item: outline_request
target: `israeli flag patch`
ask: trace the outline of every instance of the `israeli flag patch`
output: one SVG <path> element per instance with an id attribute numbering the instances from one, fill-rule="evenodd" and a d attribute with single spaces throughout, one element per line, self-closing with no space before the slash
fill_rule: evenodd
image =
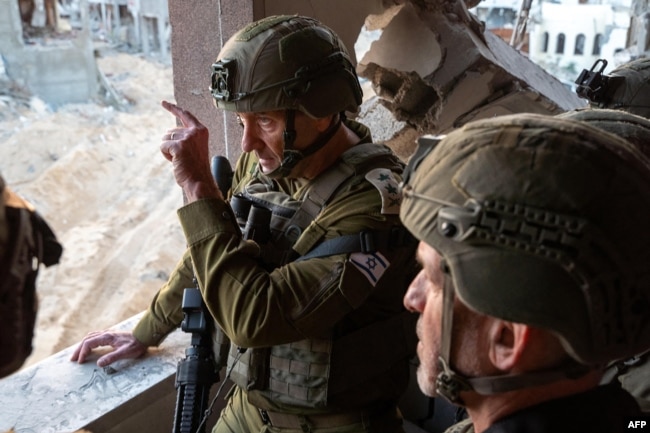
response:
<path id="1" fill-rule="evenodd" d="M 399 187 L 399 183 L 391 170 L 384 168 L 377 168 L 368 172 L 364 177 L 375 186 L 381 195 L 382 203 L 381 214 L 399 214 L 400 206 L 402 199 L 402 195 Z"/>
<path id="2" fill-rule="evenodd" d="M 388 260 L 381 253 L 377 252 L 367 254 L 365 253 L 358 252 L 351 254 L 349 260 L 368 280 L 372 284 L 373 288 L 377 283 L 390 264 Z"/>

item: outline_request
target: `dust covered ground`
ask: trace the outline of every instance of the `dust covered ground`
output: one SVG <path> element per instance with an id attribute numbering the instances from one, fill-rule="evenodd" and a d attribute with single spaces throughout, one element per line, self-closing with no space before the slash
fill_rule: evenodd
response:
<path id="1" fill-rule="evenodd" d="M 0 171 L 9 186 L 33 203 L 50 224 L 65 248 L 59 265 L 41 269 L 37 289 L 40 301 L 33 353 L 25 365 L 29 365 L 78 342 L 89 331 L 107 328 L 146 309 L 154 293 L 166 279 L 184 250 L 184 239 L 175 212 L 182 203 L 181 191 L 174 181 L 170 165 L 159 151 L 160 139 L 167 129 L 174 126 L 174 118 L 159 106 L 162 99 L 173 101 L 172 67 L 141 56 L 104 50 L 98 60 L 98 66 L 117 93 L 130 102 L 128 110 L 122 111 L 100 103 L 66 105 L 53 112 L 35 98 L 20 100 L 4 97 L 0 99 Z"/>

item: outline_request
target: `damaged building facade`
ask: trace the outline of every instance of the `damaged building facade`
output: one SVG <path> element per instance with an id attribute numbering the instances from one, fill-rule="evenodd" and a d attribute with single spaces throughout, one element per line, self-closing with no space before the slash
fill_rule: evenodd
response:
<path id="1" fill-rule="evenodd" d="M 646 57 L 650 56 L 650 0 L 632 0 L 630 27 L 628 33 L 628 38 L 626 46 L 626 50 L 629 52 L 631 57 Z"/>
<path id="2" fill-rule="evenodd" d="M 57 39 L 50 39 L 44 44 L 28 44 L 24 41 L 22 19 L 17 0 L 0 0 L 0 10 L 4 11 L 0 16 L 0 60 L 8 77 L 19 85 L 53 106 L 71 102 L 85 102 L 94 98 L 98 92 L 97 67 L 95 61 L 92 42 L 87 32 L 81 31 L 75 38 Z"/>
<path id="3" fill-rule="evenodd" d="M 69 0 L 65 1 L 37 0 L 0 0 L 0 10 L 5 11 L 0 16 L 0 68 L 8 80 L 27 93 L 37 97 L 52 108 L 69 103 L 80 103 L 97 100 L 113 103 L 115 98 L 96 63 L 97 41 L 117 45 L 127 45 L 163 62 L 169 63 L 169 29 L 167 0 Z"/>

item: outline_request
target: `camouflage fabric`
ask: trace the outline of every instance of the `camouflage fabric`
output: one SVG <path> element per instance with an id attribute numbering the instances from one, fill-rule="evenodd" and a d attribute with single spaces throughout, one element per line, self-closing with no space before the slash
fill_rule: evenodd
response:
<path id="1" fill-rule="evenodd" d="M 268 17 L 252 23 L 238 32 L 227 41 L 213 66 L 211 91 L 217 107 L 228 111 L 253 112 L 293 109 L 299 110 L 313 117 L 322 117 L 344 111 L 356 111 L 361 102 L 362 94 L 355 70 L 350 60 L 346 47 L 333 31 L 313 18 L 290 15 Z"/>
<path id="2" fill-rule="evenodd" d="M 646 155 L 650 157 L 650 120 L 644 117 L 633 114 L 625 111 L 611 109 L 585 108 L 566 112 L 556 116 L 560 118 L 578 120 L 627 140 L 635 146 Z"/>
<path id="3" fill-rule="evenodd" d="M 623 139 L 580 122 L 531 114 L 520 114 L 473 122 L 447 135 L 420 163 L 405 187 L 401 218 L 408 229 L 441 253 L 450 271 L 457 297 L 472 309 L 487 315 L 552 330 L 558 336 L 567 352 L 580 363 L 595 365 L 634 355 L 650 346 L 650 325 L 646 320 L 650 307 L 650 231 L 645 229 L 650 208 L 650 162 L 639 150 Z"/>
<path id="4" fill-rule="evenodd" d="M 604 76 L 605 82 L 601 94 L 596 100 L 590 101 L 593 107 L 615 109 L 629 112 L 643 117 L 650 118 L 650 58 L 640 58 L 619 66 L 613 70 L 609 74 Z"/>
<path id="5" fill-rule="evenodd" d="M 577 110 L 561 114 L 557 117 L 579 120 L 627 140 L 640 150 L 647 156 L 650 156 L 650 120 L 624 111 L 609 109 L 595 109 Z M 606 374 L 607 380 L 618 380 L 624 389 L 634 396 L 644 412 L 650 412 L 650 356 L 646 353 L 626 360 L 614 363 Z"/>
<path id="6" fill-rule="evenodd" d="M 596 109 L 584 109 L 567 112 L 558 116 L 582 121 L 608 132 L 612 133 L 627 140 L 643 152 L 645 156 L 650 156 L 650 120 L 625 111 L 594 108 Z M 644 412 L 650 412 L 650 356 L 646 353 L 612 364 L 605 375 L 605 381 L 618 380 L 624 389 L 634 396 Z"/>

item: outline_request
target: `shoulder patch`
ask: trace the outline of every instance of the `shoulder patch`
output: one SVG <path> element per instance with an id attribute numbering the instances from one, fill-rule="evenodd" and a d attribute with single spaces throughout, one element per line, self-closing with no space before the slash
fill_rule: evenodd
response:
<path id="1" fill-rule="evenodd" d="M 402 197 L 398 182 L 394 174 L 391 170 L 384 168 L 377 168 L 368 172 L 364 177 L 375 186 L 379 192 L 382 200 L 382 214 L 399 214 Z"/>
<path id="2" fill-rule="evenodd" d="M 377 252 L 368 254 L 359 252 L 350 254 L 349 260 L 368 280 L 374 288 L 377 283 L 390 264 L 390 262 L 381 253 Z"/>

